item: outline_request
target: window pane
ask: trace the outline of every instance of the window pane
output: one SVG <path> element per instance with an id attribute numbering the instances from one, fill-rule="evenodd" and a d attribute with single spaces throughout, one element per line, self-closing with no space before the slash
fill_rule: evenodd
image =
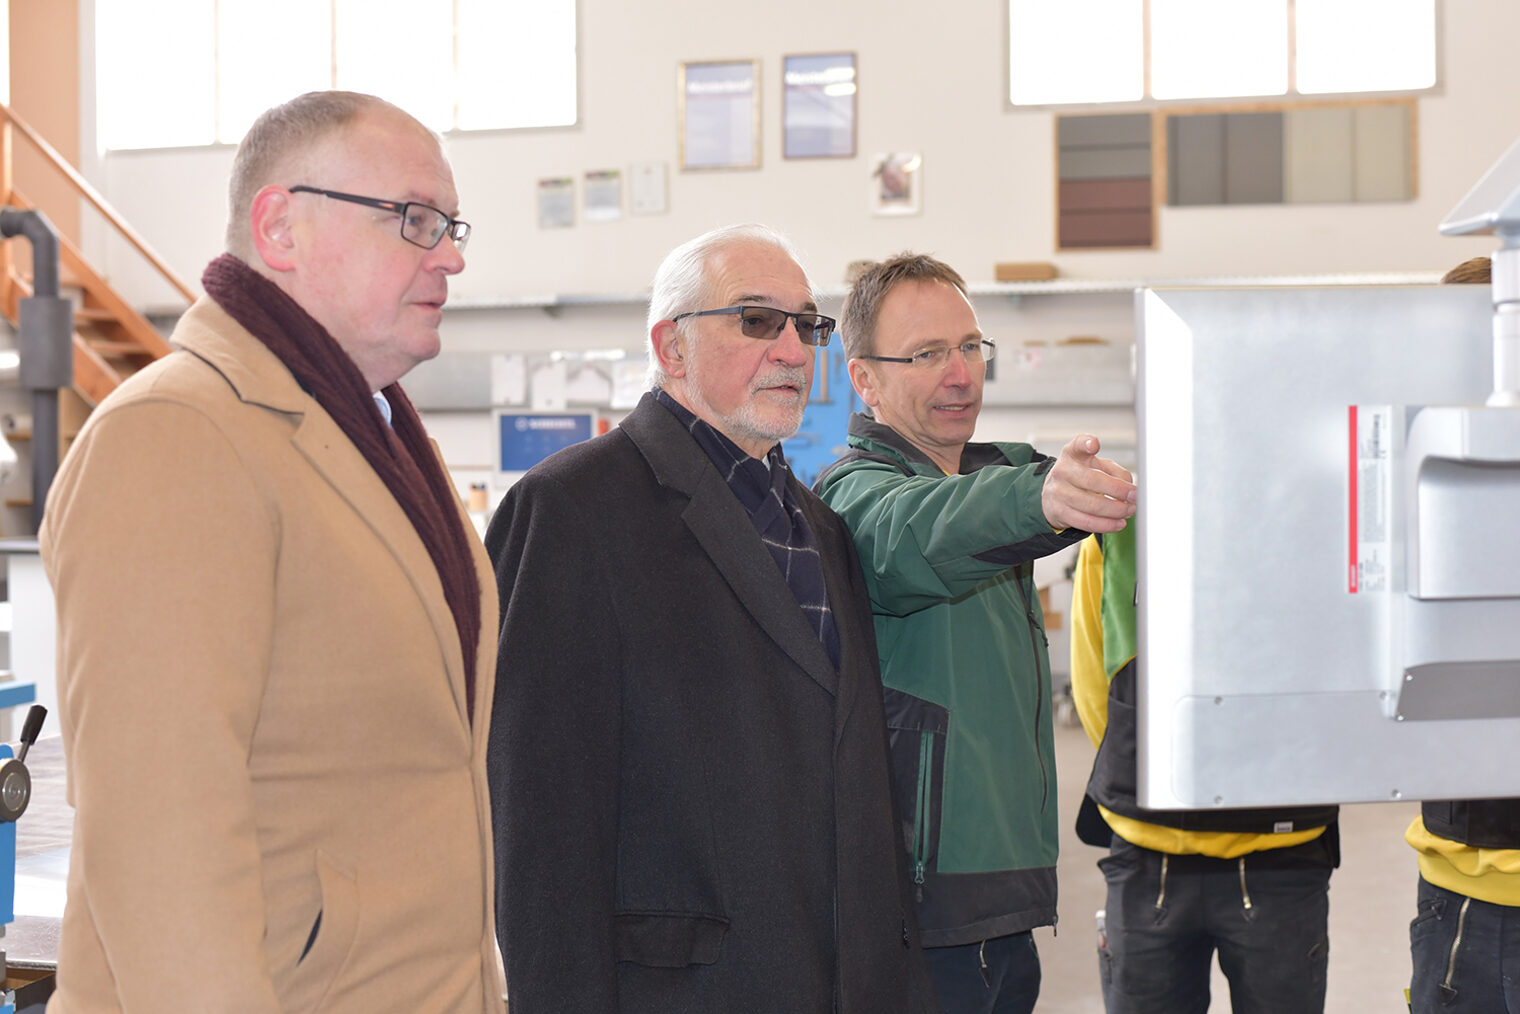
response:
<path id="1" fill-rule="evenodd" d="M 214 6 L 204 0 L 156 0 L 148 17 L 140 0 L 96 0 L 97 100 L 98 136 L 105 149 L 203 145 L 215 142 L 214 106 L 215 86 Z"/>
<path id="2" fill-rule="evenodd" d="M 1296 0 L 1298 90 L 1305 93 L 1322 93 L 1430 88 L 1435 84 L 1434 0 Z"/>
<path id="3" fill-rule="evenodd" d="M 459 127 L 463 129 L 571 125 L 577 120 L 576 16 L 574 0 L 512 0 L 459 0 Z"/>
<path id="4" fill-rule="evenodd" d="M 454 33 L 452 0 L 336 0 L 336 79 L 338 88 L 375 94 L 399 106 L 436 131 L 448 130 L 454 127 Z"/>
<path id="5" fill-rule="evenodd" d="M 318 7 L 307 0 L 219 0 L 218 34 L 219 44 L 219 102 L 218 141 L 237 144 L 260 112 L 305 92 L 332 87 L 331 19 L 326 7 Z M 271 52 L 280 54 L 277 60 L 269 59 Z"/>
<path id="6" fill-rule="evenodd" d="M 1152 96 L 1159 99 L 1283 94 L 1287 88 L 1287 2 L 1280 0 L 1151 0 Z"/>
<path id="7" fill-rule="evenodd" d="M 1009 0 L 1010 24 L 1010 100 L 1016 104 L 1045 104 L 1083 102 L 1133 101 L 1143 97 L 1143 41 L 1141 0 L 1084 0 L 1080 3 L 1045 0 Z"/>

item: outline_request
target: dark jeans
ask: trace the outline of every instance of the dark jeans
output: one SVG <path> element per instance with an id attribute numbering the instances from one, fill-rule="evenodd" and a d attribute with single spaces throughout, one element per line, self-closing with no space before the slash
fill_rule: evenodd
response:
<path id="1" fill-rule="evenodd" d="M 1422 878 L 1418 882 L 1417 913 L 1410 926 L 1412 973 L 1410 998 L 1412 1014 L 1520 1014 L 1520 908 L 1486 903 L 1429 883 Z"/>
<path id="2" fill-rule="evenodd" d="M 944 1014 L 1029 1014 L 1033 1011 L 1040 987 L 1041 973 L 1037 949 L 1030 930 L 978 943 L 956 946 L 924 948 L 930 972 Z"/>
<path id="3" fill-rule="evenodd" d="M 1195 856 L 1167 856 L 1114 838 L 1111 854 L 1098 862 L 1107 880 L 1106 937 L 1099 946 L 1100 977 L 1107 1014 L 1203 1014 L 1209 1009 L 1211 965 L 1214 952 L 1229 983 L 1233 1014 L 1321 1014 L 1324 1008 L 1328 954 L 1328 865 L 1280 865 L 1249 854 L 1244 862 Z"/>

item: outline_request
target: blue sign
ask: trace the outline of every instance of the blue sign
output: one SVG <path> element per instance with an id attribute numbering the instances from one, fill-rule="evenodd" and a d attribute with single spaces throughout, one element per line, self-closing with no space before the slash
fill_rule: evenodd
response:
<path id="1" fill-rule="evenodd" d="M 597 413 L 590 411 L 543 412 L 496 410 L 496 428 L 499 448 L 497 462 L 498 472 L 524 472 L 555 452 L 590 438 L 595 432 Z"/>

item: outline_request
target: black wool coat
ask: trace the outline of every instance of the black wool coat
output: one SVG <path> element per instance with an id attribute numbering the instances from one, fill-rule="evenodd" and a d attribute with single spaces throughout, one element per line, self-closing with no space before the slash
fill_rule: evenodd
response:
<path id="1" fill-rule="evenodd" d="M 491 521 L 485 541 L 498 577 L 502 620 L 497 685 L 488 755 L 497 861 L 497 916 L 512 1014 L 744 1014 L 891 1014 L 937 1010 L 922 960 L 893 813 L 877 659 L 868 601 L 852 541 L 839 518 L 799 484 L 794 490 L 817 537 L 841 640 L 841 665 L 836 669 L 741 506 L 705 453 L 669 411 L 647 395 L 617 430 L 546 459 L 512 488 Z"/>

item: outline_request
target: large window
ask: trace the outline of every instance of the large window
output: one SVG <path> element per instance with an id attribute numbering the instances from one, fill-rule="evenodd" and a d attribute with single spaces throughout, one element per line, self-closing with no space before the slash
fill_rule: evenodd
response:
<path id="1" fill-rule="evenodd" d="M 1009 0 L 1009 100 L 1013 105 L 1116 104 L 1171 100 L 1418 91 L 1436 84 L 1436 0 L 1087 0 L 1057 3 L 1046 0 Z"/>
<path id="2" fill-rule="evenodd" d="M 375 93 L 398 105 L 438 131 L 573 125 L 577 116 L 576 0 L 153 0 L 95 0 L 99 139 L 104 149 L 145 148 L 237 143 L 260 111 L 308 90 L 337 88 Z"/>

